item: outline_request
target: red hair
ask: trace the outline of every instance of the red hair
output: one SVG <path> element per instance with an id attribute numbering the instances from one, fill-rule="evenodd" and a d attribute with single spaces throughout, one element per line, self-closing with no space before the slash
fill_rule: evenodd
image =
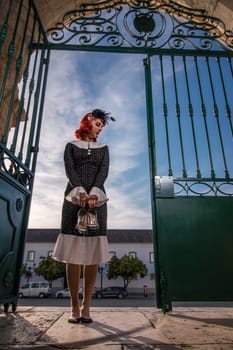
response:
<path id="1" fill-rule="evenodd" d="M 79 129 L 76 129 L 74 134 L 77 139 L 81 140 L 87 135 L 91 132 L 92 126 L 91 122 L 93 119 L 97 119 L 99 118 L 95 118 L 91 113 L 87 113 L 82 119 L 80 123 L 80 125 Z M 102 118 L 101 121 L 103 121 Z M 96 141 L 96 140 L 97 139 L 93 140 Z M 105 125 L 105 122 L 104 123 Z"/>

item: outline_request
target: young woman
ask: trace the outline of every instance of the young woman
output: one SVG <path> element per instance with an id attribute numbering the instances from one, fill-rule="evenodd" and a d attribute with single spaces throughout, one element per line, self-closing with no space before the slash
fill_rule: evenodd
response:
<path id="1" fill-rule="evenodd" d="M 71 300 L 71 314 L 67 322 L 76 323 L 91 323 L 90 308 L 93 290 L 94 290 L 98 268 L 98 263 L 109 261 L 108 246 L 108 242 L 106 233 L 107 211 L 107 199 L 104 187 L 104 183 L 108 175 L 109 165 L 109 154 L 108 145 L 97 143 L 97 139 L 100 133 L 109 120 L 116 120 L 107 113 L 99 109 L 95 109 L 83 117 L 81 121 L 80 126 L 75 132 L 76 140 L 68 143 L 65 148 L 64 157 L 64 162 L 68 183 L 65 191 L 65 195 L 62 212 L 62 217 L 61 232 L 58 237 L 54 249 L 53 256 L 56 260 L 66 262 L 66 267 L 67 281 L 70 292 Z M 83 265 L 84 287 L 83 299 L 80 307 L 79 302 L 80 270 Z"/>

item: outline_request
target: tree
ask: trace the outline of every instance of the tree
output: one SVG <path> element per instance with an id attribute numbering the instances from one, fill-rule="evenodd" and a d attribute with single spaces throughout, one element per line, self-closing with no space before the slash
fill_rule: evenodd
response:
<path id="1" fill-rule="evenodd" d="M 44 279 L 50 282 L 51 282 L 61 277 L 64 277 L 65 275 L 65 264 L 61 262 L 56 261 L 50 256 L 46 256 L 48 257 L 41 257 L 40 260 L 39 266 L 35 268 L 34 271 L 37 275 L 44 277 Z"/>
<path id="2" fill-rule="evenodd" d="M 112 257 L 109 263 L 109 267 L 107 277 L 110 279 L 115 279 L 118 277 L 122 277 L 124 282 L 124 287 L 127 288 L 130 282 L 137 279 L 138 275 L 142 278 L 146 276 L 148 271 L 146 266 L 141 260 L 136 257 L 132 257 L 125 255 L 120 259 L 115 256 Z"/>

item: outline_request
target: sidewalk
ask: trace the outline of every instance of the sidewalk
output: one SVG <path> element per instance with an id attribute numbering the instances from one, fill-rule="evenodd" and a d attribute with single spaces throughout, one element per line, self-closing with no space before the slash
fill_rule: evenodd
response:
<path id="1" fill-rule="evenodd" d="M 69 307 L 18 307 L 16 313 L 4 313 L 2 307 L 0 314 L 0 349 L 6 350 L 17 349 L 32 350 L 78 349 L 95 350 L 150 350 L 154 349 L 169 350 L 187 349 L 216 350 L 233 350 L 233 304 L 228 307 L 175 307 L 171 313 L 164 315 L 158 308 L 108 308 L 92 307 L 93 323 L 88 325 L 74 324 L 68 323 Z"/>

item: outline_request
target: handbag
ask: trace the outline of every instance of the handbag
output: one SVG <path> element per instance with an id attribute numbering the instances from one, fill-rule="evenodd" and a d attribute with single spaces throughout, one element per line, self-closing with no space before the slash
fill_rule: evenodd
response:
<path id="1" fill-rule="evenodd" d="M 89 209 L 84 208 L 80 208 L 80 209 L 78 212 L 77 218 L 77 222 L 75 228 L 79 230 L 80 231 L 86 231 L 89 229 L 98 229 L 99 227 L 99 226 L 96 209 L 92 208 L 87 208 Z"/>

